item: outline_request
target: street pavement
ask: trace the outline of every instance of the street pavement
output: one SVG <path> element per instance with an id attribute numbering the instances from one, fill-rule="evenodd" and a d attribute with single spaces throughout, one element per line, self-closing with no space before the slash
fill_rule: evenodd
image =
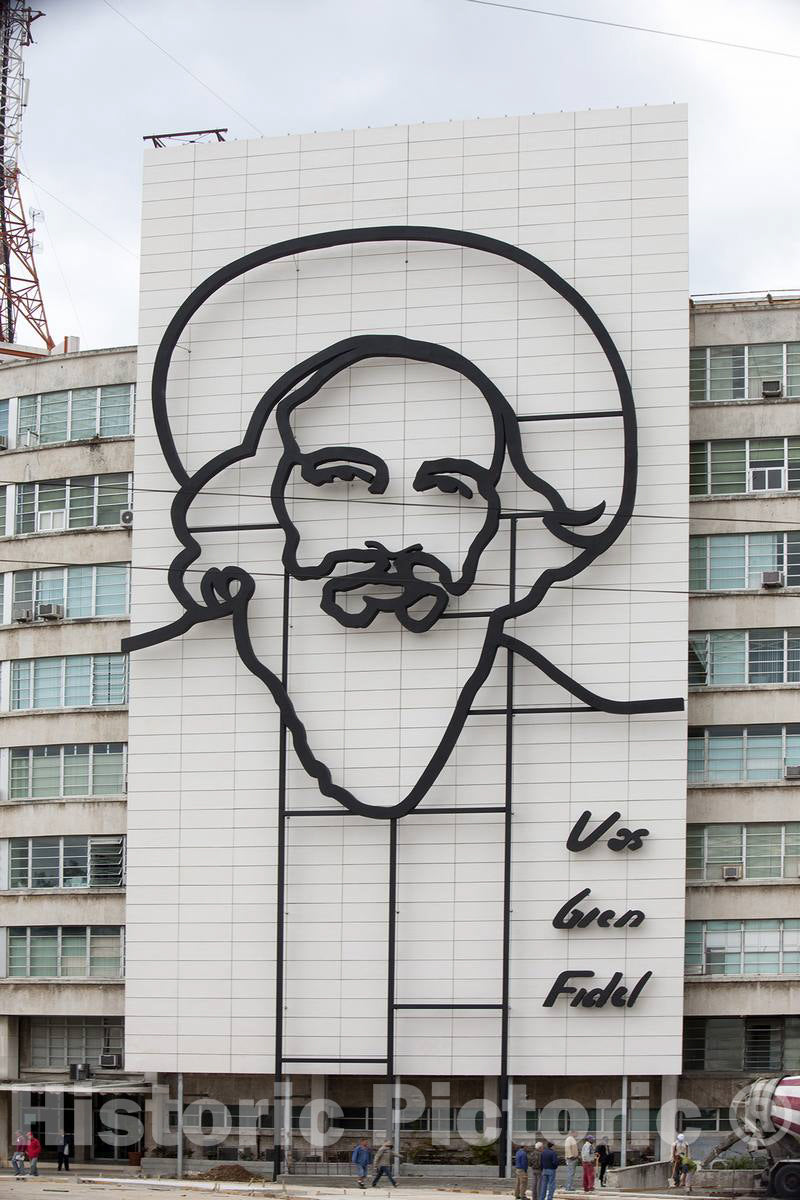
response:
<path id="1" fill-rule="evenodd" d="M 100 1178 L 100 1172 L 74 1170 L 68 1175 L 47 1172 L 39 1177 L 16 1180 L 10 1171 L 0 1173 L 0 1200 L 21 1197 L 25 1200 L 55 1200 L 58 1196 L 66 1200 L 183 1200 L 196 1200 L 204 1195 L 241 1196 L 265 1195 L 280 1200 L 352 1200 L 362 1191 L 357 1187 L 335 1188 L 310 1186 L 256 1185 L 246 1190 L 239 1184 L 235 1191 L 232 1185 L 221 1184 L 213 1191 L 191 1187 L 189 1183 L 175 1187 L 156 1187 L 149 1181 L 136 1182 L 122 1175 L 99 1182 L 88 1182 L 92 1178 Z M 399 1200 L 440 1200 L 444 1200 L 447 1195 L 457 1195 L 459 1200 L 487 1200 L 492 1193 L 486 1191 L 410 1186 L 405 1188 L 401 1185 L 392 1194 Z M 610 1200 L 660 1200 L 673 1194 L 668 1192 L 622 1193 L 605 1189 L 602 1194 Z M 559 1200 L 565 1200 L 569 1194 L 559 1189 L 556 1194 Z M 513 1187 L 509 1184 L 508 1199 L 513 1196 Z M 692 1200 L 707 1200 L 699 1194 Z M 582 1193 L 574 1193 L 576 1200 L 580 1200 Z"/>

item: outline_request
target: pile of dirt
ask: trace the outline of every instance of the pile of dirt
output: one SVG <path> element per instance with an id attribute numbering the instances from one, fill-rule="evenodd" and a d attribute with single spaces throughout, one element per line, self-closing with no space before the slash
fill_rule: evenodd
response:
<path id="1" fill-rule="evenodd" d="M 239 1163 L 221 1163 L 195 1178 L 207 1181 L 246 1183 L 260 1178 L 249 1171 Z"/>

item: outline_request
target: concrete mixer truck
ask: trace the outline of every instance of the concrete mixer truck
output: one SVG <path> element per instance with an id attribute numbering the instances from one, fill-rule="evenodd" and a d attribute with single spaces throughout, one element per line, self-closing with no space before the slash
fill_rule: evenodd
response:
<path id="1" fill-rule="evenodd" d="M 763 1176 L 768 1195 L 778 1197 L 782 1200 L 800 1200 L 800 1075 L 757 1079 L 736 1098 L 732 1110 L 734 1133 L 705 1158 L 703 1165 L 711 1165 L 713 1159 L 740 1140 L 747 1141 L 751 1149 L 765 1150 L 770 1163 Z"/>

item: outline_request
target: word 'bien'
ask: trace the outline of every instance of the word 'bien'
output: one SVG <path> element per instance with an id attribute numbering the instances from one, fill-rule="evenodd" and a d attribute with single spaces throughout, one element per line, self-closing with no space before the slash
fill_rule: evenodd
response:
<path id="1" fill-rule="evenodd" d="M 645 913 L 641 910 L 627 909 L 619 918 L 614 910 L 608 909 L 602 910 L 595 906 L 585 912 L 576 906 L 592 894 L 589 887 L 583 889 L 568 900 L 557 913 L 551 924 L 558 929 L 585 928 L 595 922 L 599 928 L 622 928 L 626 926 L 637 927 L 645 921 Z"/>

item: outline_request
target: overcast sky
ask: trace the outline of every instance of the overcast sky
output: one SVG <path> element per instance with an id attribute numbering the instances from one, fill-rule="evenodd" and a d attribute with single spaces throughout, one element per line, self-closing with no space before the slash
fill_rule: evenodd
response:
<path id="1" fill-rule="evenodd" d="M 31 94 L 23 126 L 24 203 L 45 211 L 37 229 L 38 259 L 51 331 L 56 339 L 77 332 L 84 348 L 135 342 L 142 135 L 221 125 L 238 137 L 470 117 L 685 101 L 690 105 L 691 286 L 694 293 L 800 288 L 800 152 L 800 60 L 477 5 L 464 0 L 37 0 L 47 14 L 34 25 L 36 44 L 25 53 Z M 799 0 L 541 0 L 547 9 L 800 53 Z M 167 56 L 175 58 L 223 99 L 218 99 Z M 110 4 L 142 29 L 137 32 Z M 533 8 L 538 0 L 517 0 Z"/>

